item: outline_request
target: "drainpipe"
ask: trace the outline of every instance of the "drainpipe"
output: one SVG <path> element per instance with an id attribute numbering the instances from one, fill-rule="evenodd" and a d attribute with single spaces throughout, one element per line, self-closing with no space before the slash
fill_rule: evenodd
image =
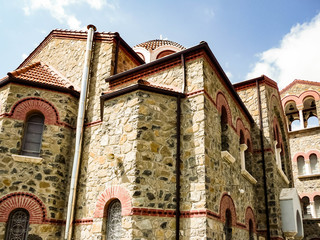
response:
<path id="1" fill-rule="evenodd" d="M 269 214 L 268 203 L 267 186 L 266 167 L 265 159 L 264 154 L 264 150 L 263 131 L 263 127 L 262 110 L 261 105 L 260 86 L 258 80 L 257 78 L 256 82 L 257 92 L 259 111 L 259 115 L 260 129 L 260 135 L 261 153 L 263 169 L 263 174 L 264 190 L 265 210 L 266 218 L 267 236 L 267 240 L 271 240 L 270 231 Z"/>
<path id="2" fill-rule="evenodd" d="M 181 216 L 180 209 L 180 204 L 181 188 L 180 179 L 181 173 L 180 166 L 181 160 L 180 156 L 181 152 L 181 142 L 180 144 L 181 138 L 181 95 L 177 96 L 177 121 L 176 125 L 177 131 L 177 141 L 176 162 L 176 240 L 180 239 L 179 231 L 180 233 L 180 214 Z M 181 54 L 181 60 L 183 71 L 182 93 L 185 93 L 186 83 L 186 70 L 184 54 Z"/>
<path id="3" fill-rule="evenodd" d="M 93 25 L 87 25 L 88 33 L 84 65 L 81 85 L 81 89 L 79 102 L 76 132 L 75 151 L 71 178 L 70 189 L 68 204 L 65 235 L 64 240 L 70 240 L 72 237 L 73 223 L 76 194 L 76 189 L 77 185 L 80 162 L 82 143 L 83 132 L 84 120 L 86 105 L 87 94 L 89 78 L 91 57 L 92 57 L 92 49 L 94 32 L 96 31 L 96 27 Z"/>

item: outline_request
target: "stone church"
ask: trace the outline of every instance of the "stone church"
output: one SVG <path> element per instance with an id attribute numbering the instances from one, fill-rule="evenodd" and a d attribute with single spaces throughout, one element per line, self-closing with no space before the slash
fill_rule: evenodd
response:
<path id="1" fill-rule="evenodd" d="M 88 31 L 53 30 L 18 67 L 0 80 L 0 239 L 156 239 L 268 240 L 295 239 L 319 239 L 320 193 L 318 181 L 319 177 L 320 137 L 317 117 L 320 112 L 320 84 L 298 80 L 280 92 L 275 81 L 263 75 L 237 84 L 231 83 L 206 42 L 187 48 L 169 40 L 153 40 L 131 47 L 115 32 L 97 32 L 93 25 L 88 25 Z"/>

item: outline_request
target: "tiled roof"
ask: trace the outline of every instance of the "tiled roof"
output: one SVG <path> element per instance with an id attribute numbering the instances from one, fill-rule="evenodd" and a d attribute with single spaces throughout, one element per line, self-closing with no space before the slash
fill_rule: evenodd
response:
<path id="1" fill-rule="evenodd" d="M 182 50 L 186 49 L 186 48 L 179 44 L 175 42 L 167 40 L 151 40 L 146 42 L 138 44 L 139 45 L 134 46 L 134 48 L 138 47 L 142 47 L 148 50 L 154 50 L 159 47 L 164 46 L 173 46 L 181 49 Z"/>
<path id="2" fill-rule="evenodd" d="M 27 66 L 8 73 L 8 76 L 14 78 L 32 82 L 45 84 L 60 87 L 72 89 L 78 90 L 78 87 L 74 86 L 64 77 L 54 69 L 51 67 L 45 64 L 38 62 L 32 64 Z"/>

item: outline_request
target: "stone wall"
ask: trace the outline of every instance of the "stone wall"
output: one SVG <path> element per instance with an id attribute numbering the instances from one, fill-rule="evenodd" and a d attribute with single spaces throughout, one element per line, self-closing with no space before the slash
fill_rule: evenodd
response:
<path id="1" fill-rule="evenodd" d="M 0 153 L 0 168 L 1 173 L 0 192 L 2 197 L 19 192 L 31 193 L 37 197 L 45 205 L 46 215 L 41 221 L 42 224 L 31 224 L 31 229 L 30 234 L 39 234 L 43 237 L 47 236 L 56 237 L 61 236 L 61 225 L 50 225 L 53 223 L 65 220 L 66 200 L 68 189 L 68 171 L 71 163 L 72 151 L 70 151 L 73 140 L 73 127 L 75 122 L 77 103 L 77 99 L 69 95 L 35 88 L 29 88 L 14 84 L 10 84 L 3 88 L 8 92 L 6 101 L 0 121 L 0 126 L 1 130 L 0 137 L 1 148 Z M 35 109 L 41 108 L 41 103 L 48 112 L 42 112 L 45 117 L 45 124 L 42 139 L 42 144 L 40 156 L 43 160 L 39 163 L 34 163 L 27 159 L 16 161 L 13 157 L 20 154 L 25 125 L 24 122 L 29 113 L 34 110 L 32 106 L 36 106 Z M 47 124 L 46 121 L 57 116 L 48 104 L 52 104 L 57 112 L 59 119 L 54 123 Z M 31 106 L 29 110 L 26 104 L 23 110 L 18 108 L 26 102 Z M 0 204 L 1 212 L 5 211 L 4 206 Z M 21 206 L 16 201 L 16 207 Z M 1 203 L 5 204 L 6 200 Z"/>
<path id="2" fill-rule="evenodd" d="M 264 155 L 266 166 L 266 171 L 268 195 L 269 217 L 269 221 L 272 237 L 278 237 L 282 236 L 281 223 L 280 200 L 279 197 L 282 188 L 292 187 L 293 183 L 292 170 L 290 158 L 289 137 L 286 128 L 285 118 L 282 109 L 278 89 L 265 84 L 260 84 L 260 91 L 263 126 L 263 132 L 264 146 L 265 150 Z M 259 110 L 257 102 L 257 89 L 255 85 L 250 87 L 244 88 L 238 91 L 239 96 L 241 97 L 244 103 L 251 114 L 255 122 L 255 126 L 253 129 L 253 146 L 258 162 L 255 169 L 262 169 L 261 155 L 260 150 L 261 149 L 259 141 L 260 141 L 259 124 L 260 126 Z M 278 169 L 276 161 L 274 145 L 274 125 L 276 121 L 279 125 L 280 137 L 285 147 L 284 152 L 284 172 L 290 183 L 288 185 Z M 257 202 L 257 208 L 262 210 L 258 216 L 258 227 L 262 226 L 260 230 L 266 229 L 265 207 L 264 200 L 263 176 L 263 172 L 256 171 L 258 180 L 257 191 L 257 195 L 259 199 Z"/>

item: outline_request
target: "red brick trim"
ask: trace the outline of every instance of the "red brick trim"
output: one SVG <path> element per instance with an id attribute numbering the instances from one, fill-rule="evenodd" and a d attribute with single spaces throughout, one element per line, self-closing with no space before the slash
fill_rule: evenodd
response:
<path id="1" fill-rule="evenodd" d="M 59 115 L 57 109 L 49 102 L 41 98 L 31 97 L 27 98 L 25 98 L 20 100 L 13 105 L 10 112 L 1 114 L 0 117 L 6 117 L 24 121 L 26 120 L 28 114 L 34 111 L 38 111 L 42 113 L 44 115 L 45 119 L 45 124 L 62 126 L 74 129 L 72 126 L 59 120 Z"/>
<path id="2" fill-rule="evenodd" d="M 297 162 L 297 158 L 300 156 L 304 157 L 304 159 L 309 159 L 311 154 L 316 154 L 318 161 L 320 158 L 320 152 L 317 150 L 311 150 L 306 153 L 302 152 L 297 152 L 294 156 L 292 160 L 293 162 Z"/>
<path id="3" fill-rule="evenodd" d="M 296 103 L 296 106 L 303 105 L 304 100 L 308 97 L 313 97 L 317 102 L 320 98 L 320 96 L 318 92 L 314 90 L 306 90 L 298 96 L 294 95 L 289 95 L 285 97 L 282 100 L 282 104 L 284 108 L 285 106 L 288 102 L 293 101 Z"/>
<path id="4" fill-rule="evenodd" d="M 168 217 L 175 217 L 176 215 L 175 210 L 169 210 L 157 209 L 139 208 L 132 208 L 131 215 L 151 216 Z"/>
<path id="5" fill-rule="evenodd" d="M 303 197 L 308 197 L 310 201 L 314 201 L 314 199 L 316 196 L 320 196 L 320 191 L 316 192 L 306 193 L 300 193 L 299 196 L 301 200 Z"/>
<path id="6" fill-rule="evenodd" d="M 227 112 L 228 122 L 229 125 L 232 126 L 233 126 L 232 121 L 232 116 L 231 112 L 230 107 L 227 100 L 226 99 L 225 95 L 220 91 L 219 91 L 216 96 L 216 103 L 218 112 L 221 114 L 222 106 L 224 106 Z"/>
<path id="7" fill-rule="evenodd" d="M 73 222 L 77 225 L 88 225 L 93 224 L 93 219 L 92 218 L 88 218 L 86 219 L 78 219 Z"/>
<path id="8" fill-rule="evenodd" d="M 92 122 L 88 123 L 85 123 L 85 127 L 89 127 L 99 125 L 103 122 L 100 120 Z"/>
<path id="9" fill-rule="evenodd" d="M 254 213 L 251 207 L 247 207 L 245 215 L 245 222 L 246 228 L 249 232 L 249 221 L 251 220 L 253 224 L 253 232 L 256 232 L 257 228 L 256 227 L 256 222 L 255 218 Z"/>
<path id="10" fill-rule="evenodd" d="M 17 208 L 21 208 L 25 209 L 29 212 L 30 216 L 30 221 L 29 219 L 30 224 L 41 224 L 45 222 L 47 214 L 45 205 L 43 203 L 38 197 L 33 194 L 25 192 L 17 192 L 9 194 L 8 194 L 0 199 L 0 222 L 7 222 L 8 220 L 9 215 L 13 210 Z"/>
<path id="11" fill-rule="evenodd" d="M 122 211 L 122 215 L 125 216 L 130 215 L 132 208 L 131 198 L 128 191 L 123 187 L 119 186 L 113 186 L 108 188 L 102 193 L 101 193 L 95 207 L 94 218 L 101 218 L 105 217 L 106 212 L 106 208 L 111 201 L 118 198 L 121 203 Z"/>
<path id="12" fill-rule="evenodd" d="M 281 129 L 280 126 L 278 119 L 275 117 L 274 116 L 273 123 L 273 129 L 274 137 L 274 141 L 275 141 L 279 142 L 277 144 L 277 148 L 279 148 L 282 144 L 283 140 L 282 142 L 282 135 L 280 129 Z"/>
<path id="13" fill-rule="evenodd" d="M 31 98 L 26 98 L 22 99 L 14 104 L 11 110 L 10 114 L 12 118 L 20 120 L 25 120 L 28 114 L 32 111 L 39 111 L 44 115 L 45 119 L 45 124 L 49 124 L 53 125 L 58 124 L 59 120 L 59 117 L 58 112 L 54 106 L 50 103 L 47 101 L 41 98 L 29 97 Z"/>
<path id="14" fill-rule="evenodd" d="M 224 193 L 221 199 L 220 204 L 220 213 L 219 213 L 221 221 L 224 222 L 225 222 L 225 214 L 227 209 L 229 209 L 231 213 L 232 218 L 231 223 L 232 221 L 232 226 L 236 226 L 237 224 L 236 211 L 235 206 L 233 200 L 229 194 Z"/>

